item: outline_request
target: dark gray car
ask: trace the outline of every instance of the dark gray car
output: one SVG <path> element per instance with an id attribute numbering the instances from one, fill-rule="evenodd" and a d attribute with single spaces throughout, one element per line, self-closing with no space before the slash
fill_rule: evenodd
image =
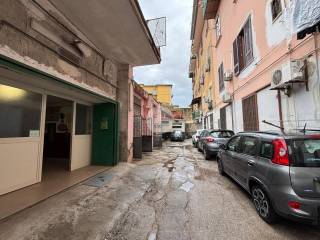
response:
<path id="1" fill-rule="evenodd" d="M 260 217 L 266 222 L 271 223 L 275 221 L 279 215 L 287 218 L 296 219 L 315 224 L 319 224 L 320 216 L 320 135 L 288 135 L 264 132 L 255 132 L 251 133 L 242 133 L 237 135 L 230 139 L 226 145 L 222 145 L 217 158 L 220 175 L 225 173 L 230 176 L 252 195 L 253 202 Z"/>
<path id="2" fill-rule="evenodd" d="M 231 137 L 234 135 L 234 132 L 230 130 L 203 130 L 200 135 L 197 146 L 199 151 L 203 152 L 206 160 L 208 160 L 213 156 L 217 155 L 219 148 L 221 144 L 225 144 L 229 139 Z"/>

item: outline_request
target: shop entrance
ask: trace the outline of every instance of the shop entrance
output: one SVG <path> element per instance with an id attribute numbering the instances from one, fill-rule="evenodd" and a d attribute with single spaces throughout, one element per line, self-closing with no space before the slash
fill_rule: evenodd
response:
<path id="1" fill-rule="evenodd" d="M 45 121 L 44 147 L 43 152 L 43 165 L 42 169 L 43 173 L 43 177 L 53 172 L 62 171 L 70 171 L 71 148 L 71 144 L 73 123 L 73 102 L 65 99 L 52 96 L 47 96 L 46 114 Z"/>

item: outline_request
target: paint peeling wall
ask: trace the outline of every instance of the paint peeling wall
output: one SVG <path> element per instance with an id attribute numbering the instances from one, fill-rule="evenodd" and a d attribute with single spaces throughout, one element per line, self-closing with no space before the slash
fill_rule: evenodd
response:
<path id="1" fill-rule="evenodd" d="M 52 9 L 47 9 L 48 12 L 41 8 L 32 1 L 24 0 L 2 0 L 0 11 L 0 54 L 1 54 L 50 74 L 63 80 L 79 86 L 114 100 L 116 100 L 117 90 L 117 63 L 113 61 L 111 73 L 105 68 L 111 65 L 106 64 L 107 58 L 102 55 L 88 43 L 87 48 L 90 54 L 85 56 L 72 44 L 79 36 L 60 22 L 53 18 Z M 79 62 L 75 60 L 70 60 L 70 52 L 74 56 L 79 57 Z M 41 34 L 38 29 L 41 29 Z"/>

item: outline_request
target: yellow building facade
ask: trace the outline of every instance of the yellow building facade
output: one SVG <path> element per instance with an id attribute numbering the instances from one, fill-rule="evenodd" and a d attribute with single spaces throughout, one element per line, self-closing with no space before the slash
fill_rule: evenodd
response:
<path id="1" fill-rule="evenodd" d="M 215 72 L 217 71 L 214 67 L 214 46 L 213 41 L 215 32 L 214 30 L 215 24 L 213 19 L 208 20 L 204 19 L 202 7 L 198 7 L 193 10 L 198 12 L 194 13 L 192 25 L 192 33 L 191 38 L 192 42 L 191 57 L 190 62 L 189 77 L 192 78 L 193 100 L 192 99 L 193 115 L 194 121 L 197 123 L 199 128 L 205 128 L 212 129 L 214 124 L 213 111 L 215 104 L 215 99 L 214 95 L 216 86 L 215 83 Z"/>
<path id="2" fill-rule="evenodd" d="M 172 85 L 168 84 L 149 85 L 146 85 L 140 84 L 141 87 L 150 94 L 152 94 L 155 99 L 160 103 L 166 105 L 172 105 Z"/>

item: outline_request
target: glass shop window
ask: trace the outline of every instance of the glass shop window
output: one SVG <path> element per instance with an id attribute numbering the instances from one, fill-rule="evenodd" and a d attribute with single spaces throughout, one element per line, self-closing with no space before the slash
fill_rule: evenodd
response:
<path id="1" fill-rule="evenodd" d="M 42 95 L 40 94 L 29 91 L 0 84 L 0 138 L 8 138 L 31 137 L 40 137 L 40 125 L 42 102 Z"/>
<path id="2" fill-rule="evenodd" d="M 87 135 L 91 134 L 91 129 L 92 115 L 92 111 L 90 106 L 83 105 L 81 104 L 77 104 L 76 111 L 76 123 L 75 134 L 78 135 Z"/>

